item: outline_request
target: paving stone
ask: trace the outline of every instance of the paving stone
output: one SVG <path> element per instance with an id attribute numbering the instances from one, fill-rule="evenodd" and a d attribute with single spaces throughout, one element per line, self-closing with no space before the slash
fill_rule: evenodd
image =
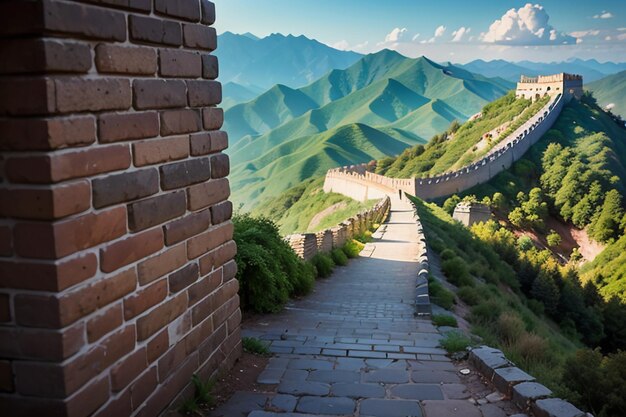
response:
<path id="1" fill-rule="evenodd" d="M 247 416 L 249 417 L 331 417 L 328 415 L 322 415 L 318 414 L 314 415 L 310 414 L 294 413 L 281 413 L 262 411 L 254 411 Z"/>
<path id="2" fill-rule="evenodd" d="M 296 410 L 302 412 L 315 414 L 344 415 L 353 414 L 356 407 L 356 403 L 353 399 L 345 397 L 312 397 L 304 396 L 299 401 Z"/>
<path id="3" fill-rule="evenodd" d="M 493 382 L 498 390 L 510 396 L 512 391 L 512 386 L 518 383 L 534 381 L 535 378 L 518 368 L 514 367 L 510 367 L 506 368 L 501 368 L 495 369 L 493 377 Z"/>
<path id="4" fill-rule="evenodd" d="M 416 359 L 416 355 L 415 354 L 397 353 L 388 353 L 387 356 L 390 359 L 406 359 L 404 360 Z"/>
<path id="5" fill-rule="evenodd" d="M 540 399 L 535 402 L 532 407 L 532 410 L 536 417 L 585 417 L 586 414 L 571 404 L 561 399 Z"/>
<path id="6" fill-rule="evenodd" d="M 390 359 L 366 359 L 365 362 L 368 368 L 372 368 L 376 369 L 385 368 L 389 366 L 394 363 L 394 361 Z"/>
<path id="7" fill-rule="evenodd" d="M 285 370 L 281 380 L 294 381 L 304 381 L 308 378 L 309 374 L 309 371 L 304 370 L 288 369 L 286 370 Z"/>
<path id="8" fill-rule="evenodd" d="M 409 365 L 413 370 L 442 371 L 447 371 L 456 372 L 456 368 L 452 362 L 425 361 L 409 361 Z"/>
<path id="9" fill-rule="evenodd" d="M 418 383 L 459 383 L 461 382 L 459 377 L 456 373 L 447 371 L 412 371 L 412 378 L 413 382 Z"/>
<path id="10" fill-rule="evenodd" d="M 270 352 L 275 353 L 281 354 L 284 353 L 291 353 L 293 352 L 293 348 L 289 347 L 285 347 L 277 346 L 270 345 L 269 350 Z"/>
<path id="11" fill-rule="evenodd" d="M 290 412 L 294 411 L 297 403 L 297 397 L 291 395 L 283 394 L 278 394 L 272 398 L 270 403 L 272 408 L 278 409 L 285 412 Z"/>
<path id="12" fill-rule="evenodd" d="M 393 352 L 400 352 L 400 346 L 392 345 L 374 345 L 374 351 Z"/>
<path id="13" fill-rule="evenodd" d="M 275 368 L 286 369 L 290 359 L 286 358 L 282 358 L 275 357 L 271 358 L 270 358 L 266 367 L 267 368 Z"/>
<path id="14" fill-rule="evenodd" d="M 540 384 L 535 382 L 524 382 L 514 386 L 512 392 L 512 401 L 522 410 L 526 409 L 532 400 L 546 398 L 552 395 L 552 391 Z"/>
<path id="15" fill-rule="evenodd" d="M 391 390 L 391 396 L 399 398 L 417 400 L 443 400 L 444 396 L 441 389 L 438 385 L 428 384 L 407 384 L 395 386 Z"/>
<path id="16" fill-rule="evenodd" d="M 382 359 L 386 358 L 386 353 L 382 352 L 366 351 L 360 351 L 352 350 L 347 352 L 349 357 L 370 358 L 378 358 Z"/>
<path id="17" fill-rule="evenodd" d="M 391 383 L 407 383 L 409 380 L 409 372 L 402 370 L 381 369 L 375 370 L 369 372 L 364 375 L 364 382 Z"/>
<path id="18" fill-rule="evenodd" d="M 425 415 L 428 417 L 483 417 L 478 407 L 467 401 L 459 400 L 435 401 L 426 400 L 422 402 Z"/>
<path id="19" fill-rule="evenodd" d="M 320 354 L 322 349 L 317 347 L 308 347 L 302 346 L 304 347 L 295 347 L 293 351 L 294 354 L 311 355 L 318 355 Z"/>
<path id="20" fill-rule="evenodd" d="M 441 384 L 441 388 L 445 396 L 449 399 L 465 399 L 470 398 L 470 394 L 465 385 L 461 384 Z"/>
<path id="21" fill-rule="evenodd" d="M 418 401 L 398 400 L 372 399 L 366 399 L 361 402 L 360 409 L 360 417 L 422 417 L 423 415 Z M 429 414 L 427 417 L 431 417 Z"/>
<path id="22" fill-rule="evenodd" d="M 340 383 L 332 384 L 331 391 L 334 396 L 358 398 L 383 398 L 385 395 L 385 390 L 381 385 L 377 384 L 349 383 Z"/>
<path id="23" fill-rule="evenodd" d="M 353 370 L 357 371 L 362 369 L 366 367 L 366 363 L 363 359 L 353 358 L 338 358 L 335 365 L 335 369 L 340 370 Z"/>
<path id="24" fill-rule="evenodd" d="M 312 371 L 308 376 L 307 380 L 312 381 L 332 383 L 339 382 L 358 382 L 360 379 L 360 373 L 354 371 L 338 370 L 322 370 Z"/>
<path id="25" fill-rule="evenodd" d="M 421 354 L 425 354 L 432 355 L 430 354 L 441 355 L 445 355 L 446 351 L 435 347 L 410 346 L 406 346 L 408 347 L 404 347 L 404 352 L 409 353 Z"/>
<path id="26" fill-rule="evenodd" d="M 481 406 L 480 405 L 480 410 L 482 413 L 483 417 L 507 417 L 507 416 L 506 412 L 494 404 L 486 404 Z"/>
<path id="27" fill-rule="evenodd" d="M 321 355 L 325 355 L 330 356 L 343 357 L 347 356 L 347 352 L 346 350 L 336 349 L 322 349 Z"/>
<path id="28" fill-rule="evenodd" d="M 310 395 L 321 396 L 328 395 L 330 391 L 330 385 L 318 382 L 302 381 L 282 381 L 279 385 L 277 389 L 278 393 L 297 395 Z"/>
<path id="29" fill-rule="evenodd" d="M 334 363 L 330 361 L 325 360 L 313 359 L 293 359 L 289 362 L 288 367 L 290 369 L 313 370 L 332 370 Z"/>
<path id="30" fill-rule="evenodd" d="M 261 384 L 278 384 L 280 381 L 285 371 L 284 369 L 278 368 L 265 368 L 257 378 L 257 382 Z"/>
<path id="31" fill-rule="evenodd" d="M 211 417 L 246 417 L 251 411 L 258 410 L 263 410 L 269 398 L 268 394 L 237 391 L 233 395 L 227 402 L 211 413 Z"/>

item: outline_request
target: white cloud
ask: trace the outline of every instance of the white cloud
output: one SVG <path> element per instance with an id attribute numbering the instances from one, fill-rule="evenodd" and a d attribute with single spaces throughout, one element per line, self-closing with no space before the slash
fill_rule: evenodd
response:
<path id="1" fill-rule="evenodd" d="M 577 38 L 576 40 L 576 44 L 579 44 L 583 43 L 583 38 Z"/>
<path id="2" fill-rule="evenodd" d="M 345 51 L 349 49 L 350 48 L 350 44 L 345 40 L 342 40 L 330 45 L 332 47 L 336 49 Z"/>
<path id="3" fill-rule="evenodd" d="M 435 29 L 434 37 L 442 37 L 446 30 L 446 27 L 442 25 L 441 25 Z"/>
<path id="4" fill-rule="evenodd" d="M 390 33 L 386 35 L 385 40 L 385 42 L 398 42 L 403 41 L 408 32 L 407 28 L 394 28 Z"/>
<path id="5" fill-rule="evenodd" d="M 615 107 L 615 103 L 610 103 L 608 104 L 604 107 L 608 110 L 610 110 L 614 108 Z"/>
<path id="6" fill-rule="evenodd" d="M 596 19 L 608 19 L 613 17 L 612 12 L 602 11 L 602 13 L 594 15 L 593 18 Z"/>
<path id="7" fill-rule="evenodd" d="M 580 31 L 575 31 L 570 33 L 570 35 L 576 38 L 582 38 L 590 36 L 597 36 L 600 34 L 600 30 L 584 30 Z"/>
<path id="8" fill-rule="evenodd" d="M 483 34 L 481 38 L 484 42 L 489 43 L 515 45 L 538 45 L 561 44 L 572 44 L 576 42 L 575 38 L 566 34 L 560 33 L 549 24 L 549 16 L 542 6 L 529 3 L 518 9 L 513 8 L 507 11 L 502 17 L 491 24 L 487 33 Z"/>
<path id="9" fill-rule="evenodd" d="M 459 29 L 455 30 L 452 34 L 452 42 L 460 42 L 464 36 L 470 32 L 472 28 L 460 27 Z"/>
<path id="10" fill-rule="evenodd" d="M 418 40 L 417 39 L 420 37 L 420 33 L 415 34 L 412 38 L 413 43 L 414 42 Z"/>
<path id="11" fill-rule="evenodd" d="M 606 36 L 605 39 L 607 41 L 611 41 L 612 39 L 612 37 L 610 36 Z"/>

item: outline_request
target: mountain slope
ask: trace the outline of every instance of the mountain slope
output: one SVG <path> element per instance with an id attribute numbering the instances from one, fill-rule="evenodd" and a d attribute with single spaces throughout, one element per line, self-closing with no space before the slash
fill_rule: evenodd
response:
<path id="1" fill-rule="evenodd" d="M 234 82 L 228 82 L 223 85 L 222 88 L 223 89 L 221 107 L 227 110 L 237 104 L 250 101 L 265 91 L 259 87 L 250 85 L 245 86 Z"/>
<path id="2" fill-rule="evenodd" d="M 218 37 L 219 47 L 215 52 L 220 62 L 220 79 L 222 83 L 233 82 L 244 85 L 254 85 L 267 89 L 276 84 L 284 84 L 293 88 L 297 88 L 310 83 L 333 69 L 340 68 L 346 68 L 358 60 L 362 56 L 354 52 L 336 50 L 315 40 L 300 36 L 273 34 L 263 39 L 259 39 L 249 34 L 239 35 L 226 32 Z"/>
<path id="3" fill-rule="evenodd" d="M 589 84 L 585 87 L 591 91 L 601 107 L 609 107 L 612 112 L 626 118 L 626 70 L 621 72 L 604 78 Z"/>

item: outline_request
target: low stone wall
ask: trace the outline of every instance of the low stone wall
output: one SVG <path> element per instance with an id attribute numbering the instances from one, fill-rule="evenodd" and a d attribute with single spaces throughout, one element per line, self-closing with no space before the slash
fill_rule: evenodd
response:
<path id="1" fill-rule="evenodd" d="M 565 400 L 552 397 L 553 392 L 546 387 L 536 382 L 535 378 L 518 368 L 506 358 L 502 351 L 485 346 L 471 350 L 469 358 L 470 363 L 482 374 L 493 383 L 498 390 L 509 397 L 523 412 L 532 412 L 535 417 L 584 417 L 588 415 Z"/>
<path id="2" fill-rule="evenodd" d="M 382 223 L 387 216 L 391 205 L 389 197 L 383 197 L 375 206 L 368 210 L 358 213 L 354 216 L 347 219 L 336 226 L 316 233 L 294 234 L 285 237 L 285 239 L 300 258 L 308 261 L 318 253 L 327 253 L 333 250 L 331 249 L 343 247 L 348 240 L 370 228 L 373 224 Z"/>
<path id="3" fill-rule="evenodd" d="M 414 211 L 414 219 L 416 224 L 418 235 L 418 252 L 417 259 L 419 263 L 417 276 L 416 289 L 416 312 L 418 316 L 426 316 L 431 314 L 431 305 L 429 295 L 428 279 L 429 275 L 429 265 L 426 239 L 421 221 L 417 212 L 415 205 L 411 201 Z"/>

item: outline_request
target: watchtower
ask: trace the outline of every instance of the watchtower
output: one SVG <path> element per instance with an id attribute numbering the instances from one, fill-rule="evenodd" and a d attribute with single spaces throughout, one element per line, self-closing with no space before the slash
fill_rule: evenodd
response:
<path id="1" fill-rule="evenodd" d="M 530 77 L 522 75 L 516 89 L 516 97 L 523 97 L 534 101 L 546 95 L 551 95 L 563 94 L 567 101 L 573 98 L 580 99 L 583 93 L 583 79 L 581 75 L 570 74 L 566 73 L 561 73 L 552 75 Z"/>

